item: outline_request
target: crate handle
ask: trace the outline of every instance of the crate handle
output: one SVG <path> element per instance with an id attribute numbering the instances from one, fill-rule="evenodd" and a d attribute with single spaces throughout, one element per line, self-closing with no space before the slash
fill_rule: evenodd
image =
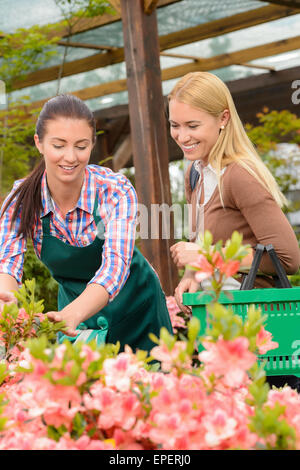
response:
<path id="1" fill-rule="evenodd" d="M 284 288 L 290 288 L 292 287 L 288 279 L 285 271 L 282 266 L 272 245 L 273 244 L 268 244 L 265 248 L 269 255 L 272 261 L 277 273 L 278 278 L 280 285 L 279 287 Z"/>
<path id="2" fill-rule="evenodd" d="M 251 290 L 253 289 L 256 276 L 260 263 L 263 252 L 267 251 L 275 268 L 277 275 L 273 277 L 276 283 L 276 287 L 281 288 L 292 288 L 292 287 L 282 266 L 279 260 L 272 244 L 265 246 L 261 244 L 257 244 L 255 248 L 255 253 L 251 267 L 248 274 L 243 278 L 241 285 L 240 290 Z"/>
<path id="3" fill-rule="evenodd" d="M 265 249 L 264 245 L 260 244 L 257 244 L 255 248 L 255 253 L 249 272 L 246 276 L 243 276 L 243 279 L 241 285 L 240 290 L 251 290 L 253 289 L 256 276 L 260 263 L 262 255 Z"/>

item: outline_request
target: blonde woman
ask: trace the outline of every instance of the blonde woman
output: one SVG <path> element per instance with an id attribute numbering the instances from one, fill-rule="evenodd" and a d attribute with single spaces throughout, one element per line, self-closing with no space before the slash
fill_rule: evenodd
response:
<path id="1" fill-rule="evenodd" d="M 244 129 L 227 86 L 215 75 L 205 72 L 196 72 L 185 75 L 175 86 L 169 95 L 169 118 L 172 137 L 182 150 L 185 158 L 191 162 L 185 176 L 185 189 L 187 202 L 191 204 L 191 215 L 190 219 L 191 233 L 190 242 L 179 242 L 171 247 L 172 258 L 178 267 L 183 267 L 194 260 L 199 246 L 194 243 L 198 235 L 206 229 L 211 231 L 215 243 L 221 239 L 225 242 L 235 229 L 243 234 L 243 241 L 252 247 L 243 263 L 243 269 L 251 266 L 254 248 L 259 243 L 264 245 L 272 244 L 286 272 L 293 275 L 300 266 L 300 257 L 298 243 L 293 230 L 281 209 L 287 200 L 280 191 L 275 180 L 255 150 Z M 188 308 L 182 305 L 182 293 L 187 292 L 194 292 L 202 288 L 195 282 L 192 271 L 186 270 L 183 278 L 175 291 L 176 301 L 182 310 L 188 311 Z M 274 269 L 268 255 L 264 253 L 260 266 L 260 275 L 256 277 L 255 287 L 269 287 L 273 285 L 272 276 Z M 228 288 L 240 289 L 242 273 L 239 278 L 229 280 Z M 194 189 L 191 188 L 191 171 L 198 173 L 198 178 Z"/>
<path id="2" fill-rule="evenodd" d="M 172 137 L 181 148 L 187 160 L 191 161 L 185 176 L 185 189 L 187 202 L 191 204 L 191 231 L 190 242 L 179 242 L 171 247 L 171 253 L 174 261 L 178 267 L 184 267 L 195 259 L 199 247 L 195 242 L 198 235 L 206 229 L 211 231 L 214 242 L 229 239 L 235 229 L 242 234 L 244 243 L 250 245 L 251 249 L 242 264 L 242 268 L 247 269 L 252 264 L 254 248 L 258 243 L 265 245 L 272 244 L 287 274 L 293 274 L 298 270 L 300 263 L 299 246 L 293 230 L 281 209 L 286 202 L 273 177 L 262 161 L 248 138 L 238 115 L 231 95 L 225 84 L 213 74 L 204 72 L 194 72 L 186 75 L 176 84 L 169 96 L 169 118 Z M 182 305 L 182 293 L 187 292 L 194 292 L 206 286 L 197 284 L 191 271 L 187 270 L 175 291 L 175 298 L 180 308 L 189 313 L 188 307 Z M 259 267 L 260 272 L 255 281 L 255 287 L 272 287 L 274 268 L 267 254 L 264 254 Z M 269 385 L 282 386 L 286 383 L 300 392 L 299 378 L 293 376 L 267 377 Z M 238 279 L 229 279 L 226 289 L 239 289 L 242 278 L 241 273 Z M 191 172 L 196 173 L 196 177 L 192 177 Z"/>

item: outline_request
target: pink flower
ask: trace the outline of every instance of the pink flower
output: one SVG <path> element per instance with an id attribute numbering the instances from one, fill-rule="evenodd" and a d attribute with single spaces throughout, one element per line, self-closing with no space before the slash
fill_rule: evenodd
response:
<path id="1" fill-rule="evenodd" d="M 87 344 L 83 344 L 81 349 L 80 356 L 80 357 L 85 358 L 84 362 L 82 364 L 82 368 L 85 370 L 89 367 L 90 363 L 99 360 L 100 356 L 99 352 L 97 351 L 93 351 Z"/>
<path id="2" fill-rule="evenodd" d="M 174 333 L 176 333 L 178 327 L 179 328 L 185 328 L 186 326 L 185 321 L 183 317 L 176 315 L 182 311 L 179 308 L 175 299 L 172 295 L 167 297 L 166 298 L 166 302 L 170 318 Z"/>
<path id="3" fill-rule="evenodd" d="M 234 276 L 236 274 L 240 267 L 240 262 L 238 261 L 229 261 L 220 266 L 220 272 L 224 274 L 228 277 Z"/>
<path id="4" fill-rule="evenodd" d="M 287 386 L 283 388 L 279 389 L 273 389 L 269 391 L 268 398 L 266 405 L 264 405 L 273 408 L 277 403 L 284 407 L 283 413 L 279 419 L 285 419 L 289 425 L 295 430 L 296 436 L 296 447 L 298 451 L 300 448 L 300 397 L 299 393 L 295 390 Z"/>
<path id="5" fill-rule="evenodd" d="M 136 440 L 135 436 L 132 432 L 128 431 L 125 432 L 120 429 L 116 429 L 114 432 L 113 436 L 117 449 L 122 450 L 144 450 L 144 447 L 140 444 L 136 442 Z"/>
<path id="6" fill-rule="evenodd" d="M 217 409 L 213 411 L 211 415 L 209 414 L 204 418 L 203 423 L 206 430 L 205 436 L 205 440 L 209 448 L 214 448 L 220 445 L 222 441 L 223 441 L 233 436 L 236 430 L 237 425 L 237 421 L 223 410 L 221 409 Z"/>
<path id="7" fill-rule="evenodd" d="M 180 313 L 181 310 L 179 308 L 177 304 L 174 296 L 167 296 L 166 298 L 166 302 L 169 313 L 170 314 L 177 315 L 175 314 Z"/>
<path id="8" fill-rule="evenodd" d="M 190 265 L 200 270 L 198 271 L 200 272 L 196 272 L 195 277 L 196 281 L 200 283 L 201 282 L 205 279 L 211 277 L 214 271 L 214 269 L 213 265 L 209 263 L 205 256 L 201 254 L 200 253 L 195 261 Z"/>
<path id="9" fill-rule="evenodd" d="M 182 341 L 177 341 L 173 347 L 171 351 L 170 351 L 165 344 L 161 344 L 155 347 L 151 351 L 151 355 L 156 359 L 161 362 L 161 367 L 163 371 L 168 372 L 176 365 L 189 369 L 191 366 L 189 359 L 185 364 L 182 362 L 182 354 L 186 349 L 186 342 Z"/>
<path id="10" fill-rule="evenodd" d="M 131 379 L 138 370 L 139 366 L 135 359 L 135 355 L 124 352 L 119 354 L 116 358 L 110 358 L 105 360 L 103 364 L 103 371 L 105 375 L 105 382 L 108 387 L 114 387 L 118 390 L 124 392 L 129 390 L 131 386 Z"/>
<path id="11" fill-rule="evenodd" d="M 213 256 L 212 260 L 217 269 L 222 273 L 226 275 L 226 277 L 230 277 L 236 274 L 240 266 L 240 261 L 231 260 L 225 261 L 222 258 L 221 254 L 219 252 L 215 252 Z"/>
<path id="12" fill-rule="evenodd" d="M 18 320 L 27 320 L 29 319 L 29 315 L 28 314 L 25 310 L 24 308 L 20 308 L 18 314 Z"/>
<path id="13" fill-rule="evenodd" d="M 274 349 L 275 349 L 280 345 L 276 342 L 272 341 L 272 335 L 268 330 L 267 332 L 263 326 L 262 326 L 257 336 L 257 345 L 259 352 L 259 354 L 264 354 L 268 351 Z"/>
<path id="14" fill-rule="evenodd" d="M 205 374 L 213 374 L 217 376 L 222 376 L 225 384 L 231 387 L 239 387 L 242 383 L 246 381 L 246 371 L 256 362 L 256 356 L 248 350 L 249 342 L 246 337 L 239 337 L 229 341 L 220 338 L 216 344 L 206 340 L 202 342 L 206 350 L 199 353 L 199 358 L 205 365 Z"/>

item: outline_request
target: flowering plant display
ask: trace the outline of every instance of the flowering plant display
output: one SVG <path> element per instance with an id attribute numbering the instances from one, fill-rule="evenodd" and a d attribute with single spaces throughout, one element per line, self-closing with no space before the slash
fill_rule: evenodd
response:
<path id="1" fill-rule="evenodd" d="M 54 329 L 62 326 L 46 325 L 40 315 L 41 303 L 33 302 L 34 284 L 29 284 L 21 291 L 20 306 L 4 305 L 0 327 L 1 342 L 5 344 L 5 354 L 0 365 L 0 449 L 37 450 L 134 450 L 271 449 L 300 449 L 300 397 L 296 391 L 287 386 L 281 389 L 270 389 L 266 381 L 263 366 L 257 362 L 257 354 L 276 347 L 264 325 L 265 320 L 260 311 L 250 307 L 246 321 L 216 302 L 216 296 L 209 306 L 211 319 L 205 337 L 200 339 L 206 348 L 199 353 L 196 349 L 200 327 L 198 318 L 191 317 L 186 324 L 186 334 L 179 337 L 162 328 L 159 338 L 151 336 L 156 344 L 149 355 L 144 351 L 133 352 L 128 345 L 122 353 L 118 344 L 72 343 L 66 341 L 60 345 L 53 342 Z M 220 261 L 210 252 L 216 248 L 206 246 L 209 252 L 201 251 L 207 262 L 200 266 L 214 265 L 213 274 L 219 265 L 220 272 L 215 281 L 219 283 L 234 273 L 233 264 L 244 251 L 240 240 L 235 236 L 226 244 L 225 258 Z M 171 297 L 168 301 L 171 318 L 175 319 L 175 328 L 184 328 L 180 319 L 177 325 L 178 315 Z M 13 347 L 16 354 L 9 352 Z"/>
<path id="2" fill-rule="evenodd" d="M 33 280 L 26 280 L 24 284 L 14 295 L 12 293 L 8 302 L 4 302 L 0 297 L 0 359 L 10 362 L 18 358 L 20 352 L 24 350 L 23 342 L 27 339 L 40 336 L 46 334 L 49 340 L 55 340 L 57 332 L 62 328 L 63 323 L 51 323 L 46 316 L 42 314 L 43 310 L 43 300 L 35 303 L 35 290 L 36 286 L 34 278 Z M 21 303 L 21 309 L 17 305 L 17 299 Z"/>
<path id="3" fill-rule="evenodd" d="M 200 283 L 208 278 L 211 283 L 211 292 L 214 296 L 215 301 L 217 301 L 226 279 L 230 277 L 234 277 L 240 268 L 242 259 L 247 255 L 250 245 L 242 245 L 242 235 L 235 231 L 232 234 L 231 239 L 227 240 L 224 247 L 222 240 L 213 245 L 212 242 L 213 241 L 212 234 L 206 230 L 199 240 L 199 252 L 198 256 L 195 260 L 188 268 L 195 271 L 195 280 Z"/>

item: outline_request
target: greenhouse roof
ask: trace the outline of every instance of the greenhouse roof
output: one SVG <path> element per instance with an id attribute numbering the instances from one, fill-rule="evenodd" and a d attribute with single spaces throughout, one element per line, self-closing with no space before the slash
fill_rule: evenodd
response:
<path id="1" fill-rule="evenodd" d="M 189 64 L 197 63 L 216 74 L 226 82 L 259 74 L 274 70 L 282 70 L 300 65 L 300 43 L 298 34 L 300 22 L 300 4 L 298 10 L 290 7 L 297 7 L 297 1 L 279 0 L 272 2 L 265 2 L 254 0 L 159 0 L 157 6 L 157 18 L 161 52 L 160 60 L 163 80 L 163 93 L 167 94 L 179 76 L 189 70 Z M 126 68 L 122 51 L 123 43 L 122 22 L 118 13 L 114 16 L 105 17 L 104 25 L 95 26 L 94 18 L 88 19 L 89 25 L 70 37 L 70 42 L 75 43 L 82 43 L 114 48 L 113 52 L 68 46 L 66 63 L 75 73 L 66 72 L 61 81 L 60 92 L 72 92 L 84 97 L 91 109 L 96 110 L 127 103 L 129 98 L 126 89 Z M 41 26 L 60 22 L 63 18 L 61 12 L 54 0 L 0 0 L 0 32 L 8 33 L 37 24 Z M 12 93 L 15 98 L 27 94 L 32 102 L 47 99 L 57 93 L 57 69 L 63 58 L 65 46 L 57 45 L 57 54 L 44 66 L 48 80 L 39 75 L 41 70 L 32 74 L 28 86 L 17 89 Z M 237 27 L 232 26 L 229 17 L 236 18 Z M 113 4 L 118 5 L 118 0 L 114 0 Z M 246 50 L 251 52 L 243 53 L 238 53 Z M 109 55 L 114 58 L 109 62 Z M 100 66 L 94 65 L 99 60 Z M 250 59 L 240 61 L 244 57 Z"/>

